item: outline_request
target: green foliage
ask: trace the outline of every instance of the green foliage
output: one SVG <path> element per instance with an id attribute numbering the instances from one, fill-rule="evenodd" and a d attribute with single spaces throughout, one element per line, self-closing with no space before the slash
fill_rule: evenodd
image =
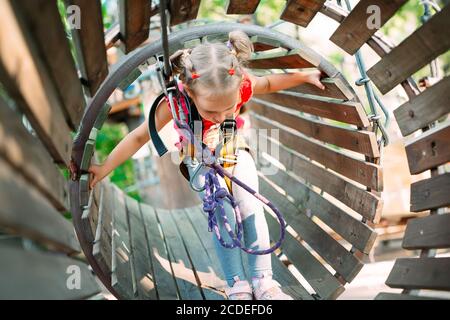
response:
<path id="1" fill-rule="evenodd" d="M 102 128 L 102 129 L 98 134 L 96 142 L 96 148 L 100 163 L 103 163 L 107 157 L 122 139 L 127 135 L 128 131 L 124 124 L 111 124 L 105 123 Z M 119 188 L 124 189 L 127 187 L 135 184 L 134 167 L 132 158 L 130 158 L 121 165 L 114 169 L 110 176 L 111 182 L 115 183 Z M 130 192 L 129 195 L 138 200 L 140 200 L 138 192 Z"/>

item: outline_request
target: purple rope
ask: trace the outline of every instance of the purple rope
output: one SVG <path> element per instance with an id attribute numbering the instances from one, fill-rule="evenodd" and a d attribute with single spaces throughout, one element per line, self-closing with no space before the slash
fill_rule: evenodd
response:
<path id="1" fill-rule="evenodd" d="M 209 149 L 198 142 L 188 124 L 182 122 L 175 118 L 175 123 L 185 137 L 194 145 L 197 159 L 202 159 L 202 163 L 211 168 L 205 175 L 205 195 L 203 199 L 203 211 L 208 214 L 208 228 L 210 232 L 214 231 L 218 240 L 223 247 L 230 248 L 239 248 L 247 253 L 257 255 L 263 255 L 271 253 L 280 247 L 285 237 L 286 222 L 277 208 L 267 199 L 255 191 L 238 179 L 227 172 L 218 164 L 216 164 L 215 157 Z M 242 240 L 243 229 L 241 212 L 237 203 L 233 196 L 225 188 L 221 187 L 217 175 L 218 173 L 222 178 L 227 177 L 233 182 L 241 187 L 251 194 L 257 199 L 269 207 L 276 215 L 280 223 L 280 238 L 272 247 L 262 250 L 256 250 L 244 247 Z M 225 212 L 223 202 L 227 197 L 235 213 L 236 225 L 237 230 L 233 231 Z M 218 207 L 220 210 L 220 215 L 223 219 L 225 228 L 232 242 L 228 243 L 221 237 L 215 213 Z M 172 102 L 172 97 L 169 93 L 169 101 Z M 198 154 L 199 150 L 202 153 Z"/>

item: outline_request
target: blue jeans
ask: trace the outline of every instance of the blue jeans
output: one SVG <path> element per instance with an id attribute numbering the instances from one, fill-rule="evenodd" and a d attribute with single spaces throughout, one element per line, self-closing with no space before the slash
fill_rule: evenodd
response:
<path id="1" fill-rule="evenodd" d="M 244 237 L 244 243 L 247 248 L 258 250 L 268 249 L 270 246 L 270 237 L 262 203 L 255 198 L 249 193 L 237 185 L 232 182 L 232 193 L 239 206 L 243 221 Z M 216 252 L 219 259 L 227 282 L 229 286 L 233 285 L 235 276 L 242 280 L 246 280 L 241 254 L 247 254 L 238 248 L 231 249 L 223 247 L 217 239 L 214 232 L 211 233 L 214 239 Z M 246 151 L 242 150 L 238 150 L 237 157 L 237 163 L 232 167 L 226 169 L 232 171 L 233 175 L 253 189 L 258 192 L 259 188 L 256 167 L 252 156 Z M 272 275 L 271 254 L 261 255 L 254 255 L 248 254 L 249 273 L 252 278 L 267 275 Z M 227 198 L 224 202 L 224 209 L 232 230 L 235 230 L 235 217 L 233 209 Z M 230 238 L 223 225 L 223 219 L 220 215 L 220 208 L 215 213 L 218 222 L 221 236 L 227 242 L 231 242 Z M 204 185 L 204 174 L 209 169 L 204 167 L 200 171 L 195 182 L 198 187 Z M 192 165 L 189 158 L 185 158 L 185 163 L 191 176 L 197 165 Z M 223 178 L 218 177 L 222 187 L 228 188 Z M 204 192 L 199 192 L 199 197 L 203 200 Z"/>

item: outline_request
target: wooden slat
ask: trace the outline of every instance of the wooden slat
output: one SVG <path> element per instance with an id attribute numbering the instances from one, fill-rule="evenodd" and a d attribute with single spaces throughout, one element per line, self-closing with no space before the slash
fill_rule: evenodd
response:
<path id="1" fill-rule="evenodd" d="M 338 126 L 329 124 L 303 116 L 298 113 L 286 108 L 281 108 L 276 105 L 261 100 L 253 99 L 246 105 L 252 110 L 260 115 L 264 116 L 296 130 L 315 139 L 357 152 L 372 157 L 380 157 L 375 133 L 368 131 L 347 128 L 343 128 Z"/>
<path id="2" fill-rule="evenodd" d="M 407 0 L 360 0 L 336 30 L 331 37 L 330 40 L 348 53 L 352 55 L 368 40 L 375 34 L 375 32 L 385 24 Z M 375 22 L 374 18 L 376 14 L 378 24 L 375 28 L 373 25 Z M 377 11 L 369 10 L 371 6 L 376 6 Z"/>
<path id="3" fill-rule="evenodd" d="M 280 17 L 280 19 L 294 23 L 307 28 L 308 25 L 317 13 L 322 7 L 325 1 L 326 0 L 288 0 L 285 8 Z"/>
<path id="4" fill-rule="evenodd" d="M 110 112 L 112 107 L 107 103 L 105 103 L 105 104 L 101 109 L 98 115 L 97 114 L 97 118 L 95 121 L 94 126 L 97 130 L 101 130 L 101 129 L 103 125 L 106 121 Z"/>
<path id="5" fill-rule="evenodd" d="M 98 207 L 95 199 L 94 198 L 94 192 L 91 192 L 89 197 L 88 206 L 84 207 L 81 219 L 81 223 L 84 237 L 90 246 L 90 250 L 92 250 L 92 246 L 94 242 L 96 235 L 97 224 L 98 212 Z M 97 188 L 100 188 L 100 185 L 98 185 Z"/>
<path id="6" fill-rule="evenodd" d="M 196 19 L 199 10 L 200 4 L 200 0 L 192 0 L 188 1 L 180 0 L 170 0 L 169 6 L 169 10 L 171 14 L 170 22 L 170 26 L 174 26 L 181 23 Z"/>
<path id="7" fill-rule="evenodd" d="M 259 95 L 255 95 L 255 98 L 264 100 L 282 106 L 326 118 L 339 121 L 341 122 L 355 125 L 359 127 L 369 127 L 369 122 L 362 106 L 359 102 L 345 101 L 317 96 L 286 91 L 280 91 L 275 93 Z"/>
<path id="8" fill-rule="evenodd" d="M 179 209 L 177 210 L 171 210 L 171 214 L 172 224 L 177 225 L 177 229 L 182 239 L 190 260 L 193 265 L 194 271 L 201 285 L 201 289 L 203 294 L 207 300 L 222 300 L 226 297 L 222 289 L 225 287 L 226 283 L 220 276 L 213 271 L 213 262 L 208 255 L 203 246 L 187 215 L 186 211 L 190 209 Z M 212 235 L 207 230 L 206 224 L 205 226 L 203 237 L 209 237 Z"/>
<path id="9" fill-rule="evenodd" d="M 357 249 L 364 253 L 369 253 L 375 241 L 377 234 L 368 226 L 350 215 L 342 209 L 336 206 L 288 173 L 280 169 L 275 174 L 267 175 L 268 179 L 276 184 L 286 191 L 287 195 L 292 197 L 295 205 L 301 209 L 304 213 L 311 217 L 317 217 L 328 226 L 350 243 Z"/>
<path id="10" fill-rule="evenodd" d="M 131 250 L 129 229 L 127 221 L 127 213 L 125 205 L 125 200 L 123 192 L 114 185 L 111 184 L 111 198 L 114 202 L 114 206 L 112 218 L 113 231 L 112 240 L 112 270 L 111 283 L 114 289 L 123 297 L 127 299 L 134 299 L 137 294 L 136 280 L 135 280 L 133 260 L 133 253 Z"/>
<path id="11" fill-rule="evenodd" d="M 72 224 L 53 208 L 50 203 L 15 170 L 0 158 L 0 225 L 10 233 L 20 234 L 49 246 L 50 248 L 69 253 L 75 253 L 81 251 Z"/>
<path id="12" fill-rule="evenodd" d="M 302 245 L 288 232 L 287 232 L 281 248 L 283 252 L 298 270 L 320 297 L 322 299 L 333 299 L 340 295 L 344 290 L 344 288 L 340 282 Z M 266 218 L 269 228 L 272 240 L 276 241 L 279 234 L 279 222 L 271 215 L 266 213 Z"/>
<path id="13" fill-rule="evenodd" d="M 248 62 L 248 67 L 258 69 L 285 69 L 306 68 L 317 67 L 320 62 L 317 58 L 314 59 L 306 54 L 303 50 L 299 49 L 294 49 L 287 52 L 280 49 L 279 51 L 273 52 L 258 52 L 253 54 L 251 59 Z"/>
<path id="14" fill-rule="evenodd" d="M 79 6 L 82 17 L 80 29 L 72 28 L 72 33 L 75 49 L 83 83 L 87 86 L 91 97 L 96 93 L 100 85 L 106 77 L 108 73 L 108 66 L 106 56 L 106 50 L 104 36 L 104 30 L 102 18 L 101 4 L 101 0 L 65 0 L 67 6 L 74 5 Z"/>
<path id="15" fill-rule="evenodd" d="M 279 161 L 285 166 L 289 173 L 301 177 L 337 199 L 370 221 L 378 222 L 381 216 L 382 206 L 382 200 L 377 196 L 369 192 L 358 187 L 349 181 L 334 174 L 330 171 L 311 162 L 300 154 L 283 146 L 270 140 L 269 143 L 275 143 L 277 146 L 269 145 L 268 149 L 273 150 L 278 147 L 279 157 Z"/>
<path id="16" fill-rule="evenodd" d="M 27 35 L 34 44 L 39 55 L 45 67 L 49 72 L 52 83 L 54 84 L 61 100 L 64 114 L 69 125 L 72 130 L 76 130 L 80 122 L 85 106 L 81 84 L 78 78 L 76 67 L 71 54 L 69 45 L 57 6 L 56 1 L 39 0 L 33 1 L 22 0 L 18 1 L 10 1 L 13 7 L 22 27 L 22 32 Z"/>
<path id="17" fill-rule="evenodd" d="M 313 298 L 305 288 L 301 285 L 297 279 L 289 270 L 283 263 L 282 261 L 275 256 L 275 254 L 271 254 L 271 259 L 273 274 L 273 279 L 280 283 L 282 291 L 291 296 L 295 300 L 313 300 Z"/>
<path id="18" fill-rule="evenodd" d="M 417 174 L 434 167 L 438 166 L 447 162 L 450 160 L 450 121 L 446 121 L 427 131 L 422 135 L 417 137 L 406 143 L 405 148 L 407 155 L 409 167 L 411 174 Z"/>
<path id="19" fill-rule="evenodd" d="M 415 289 L 446 290 L 450 290 L 450 258 L 401 258 L 396 260 L 393 268 L 386 282 L 387 285 L 394 288 Z"/>
<path id="20" fill-rule="evenodd" d="M 271 257 L 273 275 L 274 279 L 280 283 L 283 287 L 282 290 L 286 293 L 290 295 L 295 299 L 311 300 L 312 296 L 305 290 L 298 281 L 291 273 L 273 253 Z M 216 237 L 212 234 L 207 234 L 207 221 L 206 216 L 200 207 L 198 207 L 198 213 L 190 211 L 188 215 L 195 226 L 200 239 L 205 240 L 206 244 L 205 247 L 207 251 L 215 251 L 215 248 L 212 237 Z M 220 264 L 216 254 L 212 253 L 211 257 L 215 257 L 217 266 Z M 243 259 L 244 267 L 248 267 L 247 259 Z"/>
<path id="21" fill-rule="evenodd" d="M 92 253 L 99 266 L 107 278 L 107 279 L 111 279 L 112 263 L 112 236 L 113 232 L 112 219 L 112 215 L 115 209 L 114 200 L 112 197 L 112 192 L 110 182 L 106 182 L 101 184 L 101 193 L 98 199 L 98 216 L 96 226 L 95 240 L 94 240 Z"/>
<path id="22" fill-rule="evenodd" d="M 262 51 L 275 49 L 281 47 L 281 42 L 275 39 L 256 35 L 257 36 L 253 36 L 250 38 L 252 42 L 254 47 L 254 51 L 257 52 Z"/>
<path id="23" fill-rule="evenodd" d="M 411 185 L 411 212 L 417 212 L 430 209 L 435 209 L 446 206 L 450 205 L 450 172 L 427 179 L 416 182 Z"/>
<path id="24" fill-rule="evenodd" d="M 150 23 L 150 19 L 151 1 L 145 0 L 119 0 L 119 18 L 121 38 L 125 54 L 129 53 L 141 45 L 149 37 Z"/>
<path id="25" fill-rule="evenodd" d="M 450 13 L 450 6 L 446 5 L 442 10 L 434 15 L 422 26 L 385 56 L 380 61 L 367 71 L 368 75 L 381 92 L 385 94 L 428 63 L 450 48 L 450 20 L 448 17 Z M 410 52 L 414 52 L 413 56 Z"/>
<path id="26" fill-rule="evenodd" d="M 192 268 L 192 264 L 189 258 L 180 236 L 170 217 L 170 210 L 158 209 L 156 210 L 161 226 L 167 246 L 172 268 L 180 293 L 182 300 L 202 300 L 203 298 L 194 273 Z"/>
<path id="27" fill-rule="evenodd" d="M 396 119 L 403 136 L 408 135 L 419 129 L 426 127 L 429 124 L 450 112 L 450 90 L 447 89 L 450 87 L 450 76 L 448 76 L 443 79 L 417 96 L 406 102 L 396 109 L 394 113 Z"/>
<path id="28" fill-rule="evenodd" d="M 0 243 L 0 255 L 2 259 L 0 266 L 0 299 L 13 300 L 17 299 L 19 300 L 28 299 L 38 300 L 47 299 L 52 300 L 71 299 L 69 300 L 84 299 L 100 292 L 97 282 L 86 265 L 78 261 L 62 255 L 51 254 L 46 252 L 27 250 L 21 248 L 10 246 Z M 68 287 L 68 284 L 76 284 L 75 280 L 78 276 L 80 289 Z"/>
<path id="29" fill-rule="evenodd" d="M 379 293 L 375 298 L 375 300 L 436 300 L 437 298 L 426 297 L 422 296 L 412 295 L 407 294 L 387 293 Z"/>
<path id="30" fill-rule="evenodd" d="M 0 12 L 2 12 L 2 18 L 0 22 L 0 81 L 10 96 L 28 119 L 37 135 L 44 144 L 56 162 L 68 165 L 72 141 L 70 135 L 70 129 L 66 122 L 57 91 L 51 77 L 50 73 L 40 55 L 35 42 L 27 33 L 22 33 L 23 29 L 14 15 L 14 10 L 10 1 L 1 1 L 0 6 Z"/>
<path id="31" fill-rule="evenodd" d="M 230 0 L 226 11 L 227 14 L 253 14 L 256 10 L 260 2 L 260 0 L 250 0 L 246 1 L 236 0 Z"/>
<path id="32" fill-rule="evenodd" d="M 95 127 L 91 130 L 88 141 L 86 141 L 86 142 L 81 163 L 80 168 L 80 169 L 84 171 L 88 171 L 88 170 L 91 165 L 91 161 L 95 151 L 95 148 L 98 130 Z"/>
<path id="33" fill-rule="evenodd" d="M 179 299 L 179 295 L 174 278 L 166 246 L 162 235 L 159 230 L 156 215 L 154 208 L 148 205 L 141 203 L 140 206 L 145 227 L 144 229 L 149 249 L 149 253 L 151 257 L 152 265 L 154 273 L 154 279 L 156 284 L 158 299 L 163 300 L 172 300 Z"/>
<path id="34" fill-rule="evenodd" d="M 201 207 L 197 206 L 199 207 L 186 208 L 186 213 L 198 236 L 201 241 L 206 254 L 207 254 L 212 263 L 212 270 L 222 279 L 224 279 L 224 275 L 218 258 L 215 250 L 215 246 L 213 242 L 213 234 L 208 232 L 208 226 L 206 216 Z"/>
<path id="35" fill-rule="evenodd" d="M 435 214 L 425 217 L 417 218 L 408 220 L 408 222 L 403 241 L 402 247 L 406 249 L 427 249 L 450 248 L 450 214 Z"/>
<path id="36" fill-rule="evenodd" d="M 290 92 L 290 91 L 299 93 L 319 96 L 337 99 L 346 100 L 355 100 L 355 94 L 343 83 L 341 79 L 337 78 L 325 78 L 320 80 L 325 87 L 324 91 L 315 85 L 309 83 L 305 83 L 299 86 L 288 89 L 286 91 Z"/>
<path id="37" fill-rule="evenodd" d="M 308 139 L 297 133 L 293 130 L 290 130 L 286 127 L 276 123 L 264 117 L 257 115 L 252 112 L 251 117 L 252 124 L 259 128 L 275 129 L 279 129 L 279 140 L 282 144 L 303 154 L 312 160 L 316 161 L 333 170 L 355 181 L 378 191 L 382 191 L 382 172 L 380 166 L 372 163 L 357 159 L 342 152 L 337 151 L 323 144 Z"/>
<path id="38" fill-rule="evenodd" d="M 57 210 L 62 211 L 69 211 L 68 194 L 68 187 L 65 179 L 58 169 L 54 164 L 52 159 L 41 143 L 26 130 L 18 114 L 8 107 L 0 97 L 0 138 L 0 154 L 37 188 L 41 191 Z"/>
<path id="39" fill-rule="evenodd" d="M 277 191 L 264 180 L 260 178 L 260 193 L 273 202 L 284 216 L 287 222 L 299 235 L 303 239 L 348 282 L 352 281 L 359 272 L 363 265 L 359 260 L 336 241 L 328 234 L 311 220 L 298 208 L 283 195 Z"/>
<path id="40" fill-rule="evenodd" d="M 141 217 L 139 205 L 137 201 L 126 195 L 126 204 L 129 221 L 129 230 L 131 241 L 131 249 L 133 253 L 133 262 L 139 299 L 148 300 L 148 299 L 155 300 L 157 297 L 153 273 L 153 270 L 145 236 L 144 225 Z"/>

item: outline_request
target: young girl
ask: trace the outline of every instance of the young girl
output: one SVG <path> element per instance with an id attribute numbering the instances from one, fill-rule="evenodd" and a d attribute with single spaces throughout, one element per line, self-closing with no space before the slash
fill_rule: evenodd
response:
<path id="1" fill-rule="evenodd" d="M 183 87 L 202 119 L 203 127 L 203 141 L 212 151 L 219 141 L 221 123 L 227 118 L 235 118 L 238 130 L 243 126 L 243 120 L 238 116 L 241 107 L 255 94 L 265 94 L 297 86 L 304 83 L 311 83 L 322 89 L 323 85 L 320 81 L 320 71 L 277 74 L 260 77 L 254 76 L 242 66 L 250 57 L 254 47 L 247 35 L 241 31 L 234 31 L 229 34 L 229 40 L 227 45 L 220 43 L 204 43 L 192 49 L 180 50 L 171 57 L 175 72 L 179 74 Z M 281 291 L 279 284 L 272 277 L 271 255 L 248 255 L 248 262 L 251 281 L 247 282 L 242 262 L 241 250 L 237 248 L 231 249 L 223 248 L 214 235 L 215 248 L 228 285 L 225 291 L 229 299 L 236 300 L 262 300 L 288 300 L 293 299 Z M 261 250 L 270 248 L 270 239 L 262 203 L 233 182 L 230 189 L 240 208 L 243 221 L 245 247 L 256 250 Z M 146 122 L 127 135 L 116 147 L 102 165 L 92 165 L 89 170 L 93 175 L 90 185 L 91 188 L 114 169 L 134 154 L 150 139 Z M 239 148 L 236 152 L 236 163 L 226 169 L 258 193 L 258 178 L 254 161 L 247 148 Z M 166 100 L 163 100 L 156 113 L 156 127 L 159 132 L 171 119 L 171 113 Z M 189 157 L 185 155 L 183 163 L 191 176 L 198 164 Z M 224 201 L 225 212 L 234 231 L 234 213 L 229 202 Z M 204 182 L 203 174 L 208 169 L 202 168 L 195 185 L 201 186 Z M 223 238 L 228 242 L 230 238 L 222 226 L 220 232 Z M 224 225 L 217 209 L 216 216 L 219 226 Z M 219 177 L 222 187 L 227 188 L 226 182 Z M 198 193 L 202 199 L 204 193 Z"/>

